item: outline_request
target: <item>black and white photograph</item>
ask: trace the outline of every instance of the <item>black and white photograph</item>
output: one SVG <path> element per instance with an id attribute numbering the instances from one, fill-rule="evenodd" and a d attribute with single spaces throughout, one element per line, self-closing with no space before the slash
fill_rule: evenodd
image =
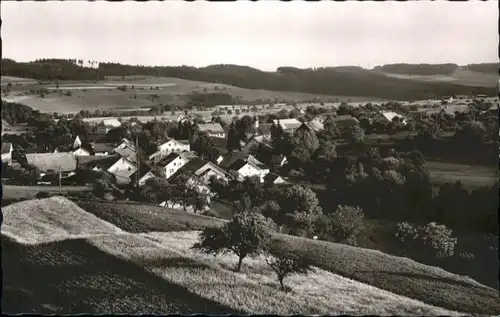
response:
<path id="1" fill-rule="evenodd" d="M 1 305 L 3 314 L 73 315 L 77 314 L 234 315 L 500 316 L 498 235 L 499 183 L 499 1 L 252 1 L 132 1 L 114 2 L 100 1 L 1 1 L 1 151 L 2 205 L 1 243 L 3 283 Z"/>

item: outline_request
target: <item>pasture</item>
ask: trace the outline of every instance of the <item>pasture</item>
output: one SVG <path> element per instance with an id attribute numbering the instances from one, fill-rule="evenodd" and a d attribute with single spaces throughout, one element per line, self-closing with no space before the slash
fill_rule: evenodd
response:
<path id="1" fill-rule="evenodd" d="M 463 183 L 466 188 L 472 189 L 484 186 L 491 186 L 498 182 L 498 168 L 494 166 L 466 165 L 432 161 L 427 161 L 426 166 L 431 175 L 431 180 L 434 185 L 440 185 L 446 183 L 453 183 L 459 181 Z"/>
<path id="2" fill-rule="evenodd" d="M 62 95 L 55 91 L 55 84 L 43 85 L 33 83 L 13 86 L 11 94 L 4 99 L 8 101 L 21 103 L 43 112 L 77 113 L 81 110 L 87 110 L 148 107 L 159 104 L 170 104 L 182 106 L 188 101 L 187 95 L 193 93 L 226 93 L 236 98 L 247 101 L 266 100 L 282 100 L 298 102 L 319 98 L 325 101 L 369 101 L 373 102 L 381 99 L 368 97 L 332 96 L 283 91 L 273 91 L 254 89 L 246 89 L 228 85 L 186 80 L 176 78 L 158 77 L 140 77 L 131 79 L 130 78 L 120 79 L 115 78 L 104 81 L 86 82 L 60 82 L 59 85 Z M 37 90 L 41 88 L 47 88 L 50 92 L 42 98 L 36 94 L 29 93 L 30 89 Z M 127 85 L 127 91 L 116 90 L 117 86 Z M 71 91 L 71 96 L 66 95 L 67 91 Z M 156 99 L 150 96 L 157 95 Z"/>
<path id="3" fill-rule="evenodd" d="M 62 187 L 54 186 L 29 186 L 7 185 L 2 185 L 2 199 L 16 199 L 21 198 L 28 199 L 35 198 L 36 194 L 40 192 L 56 193 L 67 192 L 77 192 L 90 191 L 93 189 L 91 187 L 81 186 L 60 186 Z"/>
<path id="4" fill-rule="evenodd" d="M 449 273 L 439 268 L 421 264 L 409 259 L 392 256 L 378 251 L 354 247 L 279 234 L 274 237 L 280 246 L 311 260 L 315 266 L 321 269 L 407 297 L 422 301 L 429 304 L 457 311 L 485 314 L 500 313 L 500 302 L 497 291 L 478 283 L 467 277 Z M 125 230 L 130 229 L 145 233 L 152 231 L 172 231 L 167 223 L 172 223 L 172 219 L 177 219 L 176 223 L 185 224 L 185 230 L 193 230 L 203 224 L 194 220 L 198 215 L 190 214 L 188 220 L 185 213 L 180 219 L 182 213 L 174 213 L 167 209 L 154 206 L 136 205 L 131 209 L 130 204 L 85 201 L 87 200 L 74 200 L 81 208 L 102 218 L 105 213 L 106 220 Z M 223 224 L 222 220 L 214 220 L 209 226 Z M 179 226 L 174 223 L 175 231 L 180 231 Z"/>

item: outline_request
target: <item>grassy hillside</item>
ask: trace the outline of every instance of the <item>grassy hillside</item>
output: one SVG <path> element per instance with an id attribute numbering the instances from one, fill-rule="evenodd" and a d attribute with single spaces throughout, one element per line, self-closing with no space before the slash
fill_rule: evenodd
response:
<path id="1" fill-rule="evenodd" d="M 423 301 L 430 304 L 453 310 L 471 313 L 494 314 L 500 313 L 500 302 L 497 291 L 476 282 L 468 278 L 449 273 L 441 269 L 424 265 L 409 259 L 396 257 L 372 250 L 351 247 L 343 245 L 277 234 L 276 239 L 283 247 L 293 251 L 313 261 L 314 265 L 322 269 L 408 297 Z M 121 228 L 137 228 L 135 232 L 164 231 L 170 231 L 169 225 L 164 225 L 163 230 L 156 224 L 170 222 L 172 218 L 180 217 L 160 207 L 123 204 L 77 200 L 76 203 L 85 210 L 109 221 Z M 193 222 L 196 216 L 192 215 L 191 221 L 182 220 L 192 228 L 201 225 Z M 149 215 L 146 221 L 144 215 Z M 111 215 L 121 216 L 115 218 Z"/>
<path id="2" fill-rule="evenodd" d="M 197 231 L 137 234 L 123 232 L 89 235 L 84 238 L 70 235 L 84 231 L 90 232 L 94 226 L 113 226 L 88 214 L 87 223 L 73 219 L 72 216 L 84 216 L 84 212 L 65 199 L 56 197 L 48 199 L 17 203 L 4 209 L 5 218 L 2 235 L 4 281 L 3 307 L 6 312 L 13 313 L 25 312 L 70 314 L 81 313 L 172 313 L 189 314 L 196 313 L 229 314 L 313 314 L 438 315 L 459 315 L 453 312 L 438 308 L 357 282 L 339 276 L 317 268 L 307 276 L 292 276 L 287 281 L 287 286 L 293 286 L 293 291 L 286 293 L 279 291 L 274 276 L 267 268 L 263 258 L 246 259 L 244 271 L 236 274 L 232 269 L 235 260 L 233 256 L 212 257 L 200 254 L 190 249 L 197 237 Z M 18 216 L 28 212 L 35 219 L 27 223 L 36 227 L 43 223 L 46 227 L 35 238 L 28 228 L 11 233 L 9 238 L 5 237 L 4 228 L 16 228 L 23 220 Z M 67 229 L 68 239 L 50 242 L 53 229 L 71 224 Z M 69 217 L 62 219 L 53 215 L 56 211 Z"/>

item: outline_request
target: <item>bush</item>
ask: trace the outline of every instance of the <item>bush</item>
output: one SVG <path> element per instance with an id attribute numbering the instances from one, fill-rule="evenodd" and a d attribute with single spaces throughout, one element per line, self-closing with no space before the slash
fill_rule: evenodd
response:
<path id="1" fill-rule="evenodd" d="M 359 235 L 364 229 L 364 215 L 362 209 L 358 207 L 346 206 L 338 206 L 336 212 L 330 216 L 331 220 L 332 231 L 332 235 L 335 240 L 339 242 L 344 243 L 351 245 L 357 245 L 357 239 Z"/>
<path id="2" fill-rule="evenodd" d="M 443 225 L 439 225 L 434 222 L 428 223 L 426 226 L 414 227 L 410 224 L 404 222 L 397 224 L 395 236 L 403 245 L 402 249 L 405 255 L 411 255 L 420 258 L 425 255 L 432 254 L 434 258 L 439 259 L 449 257 L 454 255 L 455 249 L 457 242 L 457 238 L 452 237 L 452 230 Z"/>
<path id="3" fill-rule="evenodd" d="M 51 194 L 49 192 L 41 191 L 42 192 L 38 192 L 35 197 L 37 199 L 42 199 L 51 197 Z"/>

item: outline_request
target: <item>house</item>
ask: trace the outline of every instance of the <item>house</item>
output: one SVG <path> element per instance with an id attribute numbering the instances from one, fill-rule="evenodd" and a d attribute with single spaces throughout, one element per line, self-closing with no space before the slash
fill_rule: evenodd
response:
<path id="1" fill-rule="evenodd" d="M 51 172 L 59 173 L 63 176 L 66 176 L 75 171 L 77 167 L 77 160 L 75 156 L 70 153 L 31 153 L 26 155 L 27 164 L 35 166 L 39 170 L 44 173 Z"/>
<path id="2" fill-rule="evenodd" d="M 265 146 L 270 149 L 272 148 L 269 144 L 271 141 L 271 136 L 269 135 L 263 135 L 255 136 L 255 135 L 249 139 L 241 148 L 242 151 L 246 153 L 250 153 L 253 149 L 254 150 L 258 149 L 260 145 Z"/>
<path id="3" fill-rule="evenodd" d="M 73 143 L 73 149 L 77 149 L 81 147 L 82 143 L 81 138 L 77 135 Z"/>
<path id="4" fill-rule="evenodd" d="M 115 119 L 106 119 L 97 125 L 97 132 L 101 134 L 106 134 L 112 129 L 119 127 L 121 127 L 122 123 L 119 120 Z"/>
<path id="5" fill-rule="evenodd" d="M 137 168 L 135 164 L 124 157 L 121 157 L 113 164 L 107 169 L 108 172 L 116 176 L 118 182 L 121 183 L 127 183 L 131 181 L 131 177 L 137 170 Z"/>
<path id="6" fill-rule="evenodd" d="M 126 139 L 124 139 L 120 145 L 113 149 L 112 153 L 116 153 L 125 158 L 131 162 L 135 163 L 137 159 L 137 157 L 136 148 L 134 144 Z"/>
<path id="7" fill-rule="evenodd" d="M 7 165 L 11 164 L 12 160 L 12 157 L 13 147 L 12 143 L 9 143 L 5 142 L 7 143 L 2 143 L 1 152 L 1 160 L 3 164 L 7 164 Z"/>
<path id="8" fill-rule="evenodd" d="M 221 124 L 219 123 L 207 123 L 203 124 L 197 124 L 199 132 L 205 132 L 208 136 L 218 138 L 226 138 L 226 133 Z"/>
<path id="9" fill-rule="evenodd" d="M 401 115 L 394 112 L 386 111 L 382 111 L 378 113 L 377 113 L 373 116 L 370 119 L 371 122 L 380 122 L 386 124 L 393 122 L 394 118 L 399 118 L 401 123 L 405 126 L 407 122 L 405 117 Z"/>
<path id="10" fill-rule="evenodd" d="M 273 155 L 270 160 L 269 163 L 270 167 L 274 170 L 280 169 L 282 167 L 287 163 L 287 159 L 286 156 L 280 155 Z"/>
<path id="11" fill-rule="evenodd" d="M 80 147 L 78 148 L 74 151 L 71 153 L 75 156 L 89 156 L 90 154 L 90 152 L 83 148 Z"/>
<path id="12" fill-rule="evenodd" d="M 359 124 L 359 120 L 354 117 L 350 115 L 334 115 L 336 116 L 331 115 L 333 116 L 329 116 L 322 122 L 324 126 L 331 122 L 332 123 L 339 127 L 347 127 Z"/>
<path id="13" fill-rule="evenodd" d="M 154 160 L 155 162 L 168 155 L 171 153 L 179 153 L 187 151 L 190 151 L 190 144 L 189 140 L 179 140 L 171 139 L 158 146 L 158 150 L 154 153 L 149 156 L 149 160 Z"/>
<path id="14" fill-rule="evenodd" d="M 263 177 L 269 172 L 269 168 L 263 163 L 252 155 L 249 155 L 242 151 L 240 152 L 234 152 L 230 153 L 220 162 L 218 166 L 223 169 L 227 170 L 231 170 L 237 172 L 240 176 L 242 178 L 246 177 L 257 176 L 263 181 Z"/>
<path id="15" fill-rule="evenodd" d="M 152 170 L 147 169 L 143 169 L 143 170 L 136 171 L 135 173 L 130 176 L 131 181 L 135 181 L 137 178 L 138 176 L 139 180 L 139 187 L 141 187 L 145 185 L 147 180 L 158 176 L 154 174 Z"/>
<path id="16" fill-rule="evenodd" d="M 118 149 L 126 148 L 127 147 L 133 149 L 135 152 L 135 144 L 131 141 L 125 138 L 123 138 L 121 143 L 115 148 L 115 150 Z"/>
<path id="17" fill-rule="evenodd" d="M 311 130 L 315 132 L 318 132 L 324 129 L 324 125 L 319 119 L 315 119 L 307 122 L 303 122 L 302 125 L 296 130 L 303 129 L 307 129 Z"/>
<path id="18" fill-rule="evenodd" d="M 94 155 L 101 156 L 105 156 L 109 155 L 113 152 L 114 148 L 113 144 L 109 143 L 92 143 L 91 145 Z"/>
<path id="19" fill-rule="evenodd" d="M 264 178 L 264 183 L 267 184 L 271 185 L 280 184 L 285 184 L 286 182 L 282 177 L 274 173 L 268 173 Z"/>
<path id="20" fill-rule="evenodd" d="M 171 153 L 161 160 L 158 164 L 161 168 L 162 172 L 162 176 L 168 179 L 173 175 L 181 168 L 185 165 L 192 159 L 197 156 L 190 152 L 184 152 L 182 153 Z"/>
<path id="21" fill-rule="evenodd" d="M 277 119 L 273 120 L 274 125 L 278 126 L 278 124 L 282 128 L 284 132 L 292 133 L 302 125 L 302 122 L 294 118 L 290 119 Z"/>

